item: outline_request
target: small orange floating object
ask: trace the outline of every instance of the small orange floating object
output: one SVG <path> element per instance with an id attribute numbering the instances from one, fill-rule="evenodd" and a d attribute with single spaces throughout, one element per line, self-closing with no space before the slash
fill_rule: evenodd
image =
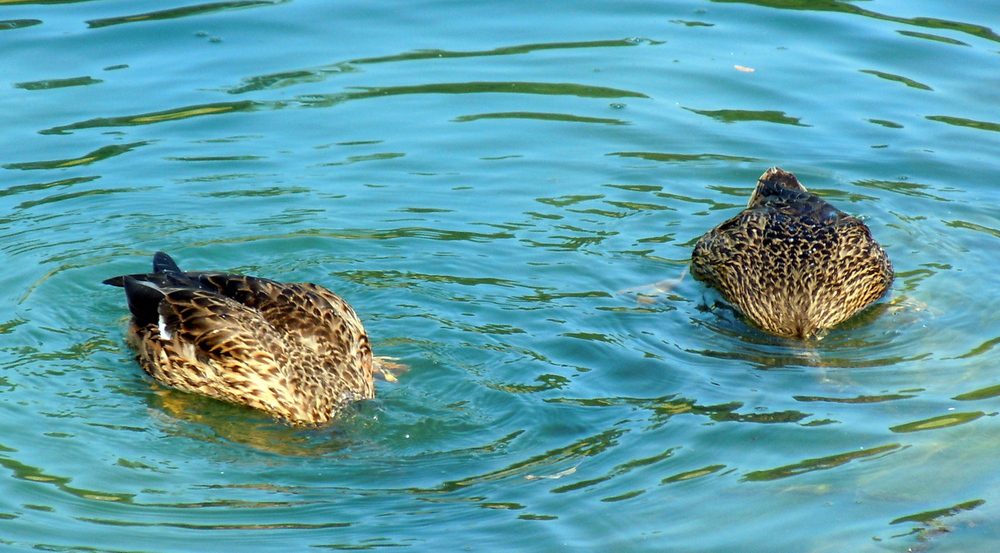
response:
<path id="1" fill-rule="evenodd" d="M 734 67 L 737 71 L 749 73 L 755 72 L 755 68 L 739 65 L 734 65 Z"/>

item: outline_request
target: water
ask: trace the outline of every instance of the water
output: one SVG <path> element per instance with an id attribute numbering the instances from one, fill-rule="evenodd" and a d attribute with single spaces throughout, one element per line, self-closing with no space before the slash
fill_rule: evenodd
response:
<path id="1" fill-rule="evenodd" d="M 996 462 L 1000 309 L 996 273 L 1000 78 L 995 4 L 885 1 L 374 3 L 252 1 L 196 4 L 124 1 L 6 2 L 0 10 L 3 59 L 0 225 L 3 271 L 0 277 L 0 550 L 173 552 L 228 547 L 260 552 L 324 549 L 687 551 L 986 551 L 1000 538 Z M 250 411 L 164 389 L 146 379 L 122 341 L 126 310 L 121 291 L 98 284 L 110 275 L 143 270 L 160 248 L 190 269 L 224 269 L 325 284 L 352 301 L 366 323 L 378 354 L 397 356 L 411 367 L 398 384 L 378 382 L 378 399 L 358 406 L 329 429 L 296 431 Z M 689 278 L 651 303 L 619 291 L 681 276 L 696 238 L 743 206 L 757 175 L 778 164 L 843 209 L 864 217 L 898 269 L 890 299 L 810 346 L 770 338 L 708 304 L 709 292 Z"/>

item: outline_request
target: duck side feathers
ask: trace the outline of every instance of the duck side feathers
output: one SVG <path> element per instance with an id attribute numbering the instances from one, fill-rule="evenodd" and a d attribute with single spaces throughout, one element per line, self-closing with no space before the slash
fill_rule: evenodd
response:
<path id="1" fill-rule="evenodd" d="M 104 283 L 124 287 L 133 318 L 129 336 L 144 370 L 164 385 L 262 409 L 293 424 L 325 424 L 348 401 L 374 397 L 373 358 L 368 338 L 358 315 L 343 299 L 323 287 L 309 283 L 282 283 L 262 278 L 218 272 L 182 272 L 167 254 L 156 254 L 153 273 L 113 277 Z"/>

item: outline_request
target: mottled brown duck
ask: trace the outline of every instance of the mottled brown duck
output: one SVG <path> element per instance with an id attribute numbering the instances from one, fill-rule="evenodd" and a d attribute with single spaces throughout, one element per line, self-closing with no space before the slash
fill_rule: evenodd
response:
<path id="1" fill-rule="evenodd" d="M 745 210 L 703 235 L 693 248 L 691 268 L 692 275 L 719 290 L 725 298 L 756 326 L 778 336 L 802 339 L 813 337 L 851 317 L 883 296 L 893 281 L 893 269 L 888 256 L 862 221 L 839 210 L 806 189 L 793 174 L 776 167 L 767 170 L 760 178 Z"/>
<path id="2" fill-rule="evenodd" d="M 153 258 L 153 273 L 116 276 L 103 283 L 124 288 L 132 318 L 128 335 L 144 371 L 166 386 L 256 408 L 293 425 L 319 425 L 327 423 L 349 402 L 374 397 L 373 373 L 393 365 L 385 358 L 374 358 L 367 335 L 357 314 L 347 302 L 324 287 L 309 283 L 283 283 L 263 278 L 218 272 L 183 272 L 169 255 L 159 251 Z"/>

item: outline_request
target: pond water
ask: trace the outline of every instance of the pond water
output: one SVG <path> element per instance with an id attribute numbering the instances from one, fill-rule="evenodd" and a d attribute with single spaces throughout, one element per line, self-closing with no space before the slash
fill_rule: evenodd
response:
<path id="1" fill-rule="evenodd" d="M 567 2 L 79 1 L 12 0 L 0 6 L 3 70 L 0 152 L 0 550 L 178 552 L 224 547 L 277 552 L 317 549 L 693 551 L 985 551 L 1000 540 L 998 454 L 1000 390 L 1000 210 L 1000 36 L 994 3 L 812 0 Z M 122 291 L 99 284 L 110 275 L 145 270 L 154 251 L 164 249 L 189 269 L 222 269 L 324 284 L 353 302 L 379 354 L 396 356 L 411 368 L 396 383 L 378 382 L 378 398 L 356 406 L 328 429 L 294 430 L 249 410 L 165 389 L 144 376 L 123 340 L 127 312 Z M 714 304 L 709 291 L 689 277 L 656 298 L 622 292 L 683 275 L 695 239 L 743 206 L 758 175 L 774 164 L 844 210 L 863 217 L 892 257 L 898 276 L 887 300 L 818 341 L 803 343 L 770 338 Z"/>

